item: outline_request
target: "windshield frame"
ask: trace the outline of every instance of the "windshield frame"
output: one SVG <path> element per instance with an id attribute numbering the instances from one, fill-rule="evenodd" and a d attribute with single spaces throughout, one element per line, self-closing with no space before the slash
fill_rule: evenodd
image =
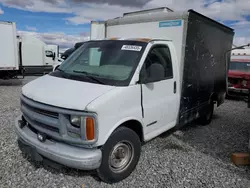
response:
<path id="1" fill-rule="evenodd" d="M 129 85 L 142 58 L 145 50 L 148 44 L 147 42 L 131 40 L 91 40 L 93 41 L 88 41 L 86 42 L 72 53 L 65 61 L 64 60 L 59 68 L 59 69 L 49 74 L 52 76 L 59 77 L 67 79 L 75 80 L 85 82 L 87 82 L 99 84 L 117 86 L 127 86 Z M 75 61 L 80 55 L 84 53 L 85 50 L 91 48 L 89 47 L 94 46 L 99 43 L 102 45 L 115 43 L 122 43 L 117 46 L 122 45 L 135 45 L 140 46 L 142 47 L 140 51 L 138 51 L 139 54 L 134 63 L 132 67 L 132 69 L 127 79 L 123 80 L 117 80 L 109 78 L 98 77 L 92 74 L 90 79 L 90 75 L 86 74 L 73 74 L 68 72 L 61 68 L 64 64 L 67 64 Z M 94 77 L 95 79 L 92 78 Z"/>

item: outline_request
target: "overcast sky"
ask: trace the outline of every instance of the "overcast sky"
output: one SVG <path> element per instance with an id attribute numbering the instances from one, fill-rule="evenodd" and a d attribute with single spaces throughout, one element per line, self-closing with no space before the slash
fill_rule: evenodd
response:
<path id="1" fill-rule="evenodd" d="M 248 43 L 250 42 L 250 0 L 0 0 L 0 20 L 7 21 L 16 21 L 19 33 L 24 34 L 34 35 L 40 38 L 45 42 L 49 44 L 59 44 L 61 48 L 69 48 L 76 42 L 90 39 L 89 38 L 89 29 L 91 20 L 100 20 L 117 17 L 122 15 L 122 13 L 143 9 L 155 8 L 165 6 L 175 10 L 183 10 L 192 9 L 234 28 L 236 33 L 234 43 L 238 45 Z"/>

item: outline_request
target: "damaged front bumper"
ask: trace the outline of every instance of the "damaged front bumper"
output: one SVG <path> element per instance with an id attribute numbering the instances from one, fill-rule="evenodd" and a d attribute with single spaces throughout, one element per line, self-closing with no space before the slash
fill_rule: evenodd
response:
<path id="1" fill-rule="evenodd" d="M 244 94 L 248 94 L 248 89 L 244 89 L 231 87 L 228 87 L 228 92 L 231 92 Z"/>

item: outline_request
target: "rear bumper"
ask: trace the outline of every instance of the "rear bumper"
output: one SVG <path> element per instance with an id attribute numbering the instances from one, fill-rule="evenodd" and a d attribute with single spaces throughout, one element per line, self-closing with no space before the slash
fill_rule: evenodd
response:
<path id="1" fill-rule="evenodd" d="M 15 130 L 18 137 L 18 141 L 32 149 L 32 151 L 36 153 L 42 157 L 45 157 L 51 160 L 69 167 L 84 170 L 92 170 L 96 169 L 100 166 L 102 157 L 102 153 L 100 149 L 89 149 L 81 148 L 54 141 L 48 139 L 42 142 L 37 139 L 37 134 L 30 130 L 28 126 L 20 127 L 21 119 L 21 115 L 16 119 L 15 126 Z"/>

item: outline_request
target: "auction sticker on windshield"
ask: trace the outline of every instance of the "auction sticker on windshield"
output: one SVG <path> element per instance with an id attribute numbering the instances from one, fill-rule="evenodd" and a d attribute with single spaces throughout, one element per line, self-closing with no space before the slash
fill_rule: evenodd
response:
<path id="1" fill-rule="evenodd" d="M 121 49 L 122 50 L 136 51 L 141 51 L 142 47 L 143 46 L 129 45 L 123 45 Z"/>

